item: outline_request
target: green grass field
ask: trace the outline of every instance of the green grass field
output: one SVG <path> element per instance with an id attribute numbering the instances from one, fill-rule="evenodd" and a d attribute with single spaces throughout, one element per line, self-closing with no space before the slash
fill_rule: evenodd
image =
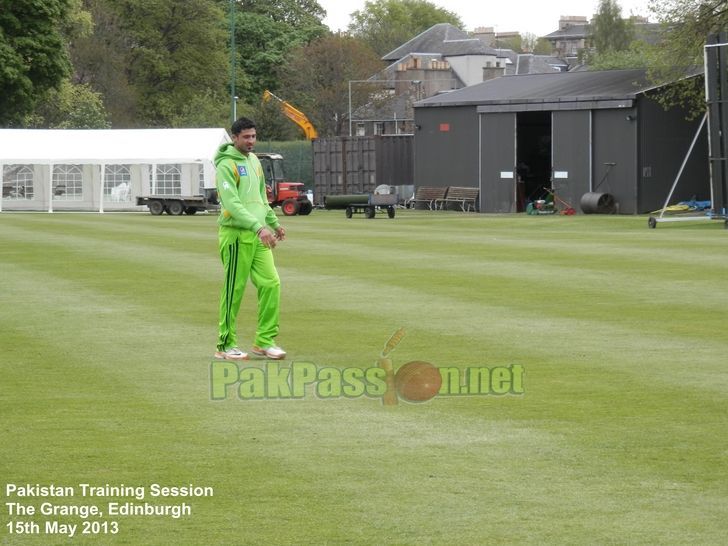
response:
<path id="1" fill-rule="evenodd" d="M 214 216 L 155 217 L 145 214 L 0 214 L 1 469 L 3 498 L 0 544 L 507 544 L 726 544 L 728 522 L 728 234 L 719 222 L 665 224 L 648 231 L 645 217 L 530 217 L 406 211 L 391 219 L 345 219 L 343 211 L 316 211 L 309 217 L 283 218 L 289 239 L 275 250 L 283 287 L 281 345 L 289 351 L 288 363 L 307 361 L 322 367 L 372 368 L 389 337 L 402 326 L 407 334 L 391 355 L 395 368 L 415 359 L 457 368 L 521 365 L 525 370 L 523 395 L 438 396 L 424 403 L 387 406 L 374 397 L 322 399 L 311 393 L 298 400 L 242 400 L 230 389 L 228 399 L 212 401 L 210 379 L 221 277 Z M 44 534 L 44 521 L 80 523 L 81 518 L 43 515 L 10 516 L 7 503 L 106 506 L 109 501 L 191 505 L 192 514 L 178 519 L 159 516 L 102 517 L 118 523 L 118 534 L 62 536 Z M 207 486 L 215 489 L 212 498 L 81 498 L 81 483 L 99 486 Z M 6 483 L 72 486 L 75 498 L 9 497 Z M 245 294 L 238 332 L 248 348 L 254 325 L 252 288 Z M 11 534 L 9 524 L 39 522 L 39 534 Z"/>

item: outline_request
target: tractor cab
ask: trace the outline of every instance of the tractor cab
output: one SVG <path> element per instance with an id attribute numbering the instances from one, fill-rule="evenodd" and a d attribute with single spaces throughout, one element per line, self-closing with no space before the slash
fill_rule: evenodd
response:
<path id="1" fill-rule="evenodd" d="M 281 206 L 284 215 L 309 214 L 312 209 L 312 205 L 308 200 L 304 190 L 304 184 L 299 182 L 292 182 L 286 181 L 283 165 L 283 156 L 276 153 L 255 153 L 262 165 L 265 178 L 267 198 L 271 207 Z"/>
<path id="2" fill-rule="evenodd" d="M 272 197 L 276 192 L 279 183 L 284 182 L 285 178 L 283 166 L 283 158 L 280 154 L 268 153 L 256 153 L 256 155 L 260 161 L 263 168 L 267 192 L 269 198 L 269 202 L 273 201 Z"/>

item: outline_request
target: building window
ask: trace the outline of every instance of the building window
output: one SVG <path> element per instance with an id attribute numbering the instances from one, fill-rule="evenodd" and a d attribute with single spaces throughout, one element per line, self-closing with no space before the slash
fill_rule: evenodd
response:
<path id="1" fill-rule="evenodd" d="M 365 136 L 366 134 L 366 128 L 364 123 L 357 123 L 356 132 L 356 136 Z"/>
<path id="2" fill-rule="evenodd" d="M 3 184 L 2 195 L 4 199 L 15 200 L 33 200 L 33 172 L 32 168 L 26 165 L 6 165 L 3 169 Z"/>
<path id="3" fill-rule="evenodd" d="M 131 177 L 128 165 L 107 165 L 105 169 L 104 178 L 104 197 L 108 196 L 112 202 L 128 202 L 131 198 Z"/>
<path id="4" fill-rule="evenodd" d="M 156 188 L 152 188 L 152 193 L 158 195 L 181 195 L 181 171 L 179 165 L 173 164 L 166 164 L 164 165 L 158 165 L 156 171 Z M 150 186 L 152 181 L 150 179 Z"/>
<path id="5" fill-rule="evenodd" d="M 380 135 L 384 134 L 384 123 L 382 122 L 375 122 L 374 125 L 374 135 Z"/>
<path id="6" fill-rule="evenodd" d="M 83 199 L 83 174 L 80 166 L 76 165 L 61 165 L 54 166 L 52 179 L 53 195 L 53 200 L 79 201 Z"/>

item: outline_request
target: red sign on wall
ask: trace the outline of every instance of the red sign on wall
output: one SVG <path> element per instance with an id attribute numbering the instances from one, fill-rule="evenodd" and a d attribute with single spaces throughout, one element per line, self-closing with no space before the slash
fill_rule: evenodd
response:
<path id="1" fill-rule="evenodd" d="M 439 127 L 440 132 L 449 132 L 450 130 L 450 124 L 448 123 L 441 123 L 440 122 Z"/>

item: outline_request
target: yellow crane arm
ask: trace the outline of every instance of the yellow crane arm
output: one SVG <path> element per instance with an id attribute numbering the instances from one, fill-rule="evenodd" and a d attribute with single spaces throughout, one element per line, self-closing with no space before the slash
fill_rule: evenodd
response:
<path id="1" fill-rule="evenodd" d="M 307 139 L 311 140 L 318 137 L 317 131 L 305 114 L 286 101 L 285 101 L 268 90 L 265 90 L 263 94 L 263 100 L 266 102 L 273 98 L 279 101 L 284 114 L 302 129 Z"/>

